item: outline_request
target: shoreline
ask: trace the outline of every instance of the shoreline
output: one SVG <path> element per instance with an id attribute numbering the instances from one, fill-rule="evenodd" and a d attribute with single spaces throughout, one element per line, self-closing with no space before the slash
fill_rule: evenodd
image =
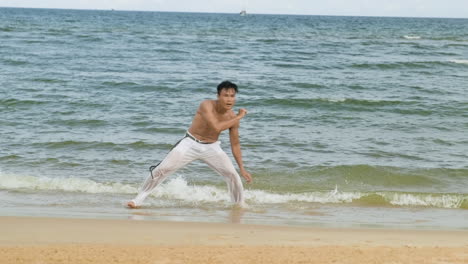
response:
<path id="1" fill-rule="evenodd" d="M 0 259 L 7 261 L 1 263 L 302 263 L 366 263 L 468 263 L 468 231 L 375 229 L 328 228 L 237 224 L 171 222 L 101 219 L 79 219 L 0 216 Z"/>

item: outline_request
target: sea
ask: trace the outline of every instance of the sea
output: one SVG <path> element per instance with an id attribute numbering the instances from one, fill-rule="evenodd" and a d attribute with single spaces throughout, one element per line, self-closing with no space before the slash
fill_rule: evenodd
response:
<path id="1" fill-rule="evenodd" d="M 81 10 L 0 8 L 0 216 L 15 216 L 120 219 L 306 226 L 340 228 L 451 229 L 468 231 L 468 19 L 276 15 L 116 11 L 110 10 Z M 253 176 L 253 184 L 244 183 L 247 208 L 241 209 L 232 205 L 224 179 L 201 161 L 196 161 L 173 174 L 149 196 L 140 209 L 130 210 L 125 204 L 136 195 L 151 166 L 160 162 L 175 143 L 183 137 L 201 101 L 216 98 L 216 86 L 223 80 L 230 80 L 239 86 L 235 110 L 245 108 L 249 111 L 239 127 L 244 165 Z M 231 153 L 229 135 L 226 130 L 220 137 L 221 145 L 236 165 Z"/>

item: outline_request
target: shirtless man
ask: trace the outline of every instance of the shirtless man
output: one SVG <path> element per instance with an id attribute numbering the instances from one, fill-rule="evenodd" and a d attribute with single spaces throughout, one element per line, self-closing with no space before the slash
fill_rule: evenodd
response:
<path id="1" fill-rule="evenodd" d="M 225 130 L 229 129 L 230 141 L 232 152 L 242 175 L 249 184 L 252 180 L 251 174 L 245 170 L 243 163 L 239 137 L 239 127 L 240 121 L 247 113 L 246 109 L 240 109 L 237 115 L 232 110 L 235 104 L 237 91 L 237 85 L 228 81 L 224 81 L 217 86 L 217 100 L 206 100 L 201 103 L 186 134 L 186 136 L 175 145 L 162 162 L 157 165 L 150 168 L 150 174 L 141 187 L 137 196 L 126 205 L 131 208 L 136 208 L 140 206 L 145 198 L 162 182 L 171 174 L 192 161 L 200 159 L 207 163 L 210 167 L 223 176 L 227 184 L 232 201 L 239 206 L 244 206 L 243 186 L 240 177 L 226 153 L 221 148 L 218 139 L 221 132 Z"/>

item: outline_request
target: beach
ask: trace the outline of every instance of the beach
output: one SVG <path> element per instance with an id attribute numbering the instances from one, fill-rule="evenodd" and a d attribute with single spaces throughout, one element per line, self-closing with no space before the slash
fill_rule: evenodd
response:
<path id="1" fill-rule="evenodd" d="M 0 217 L 0 258 L 4 264 L 35 263 L 162 263 L 468 263 L 468 231 L 436 230 L 423 230 L 323 228 L 211 223 L 169 222 L 122 220 L 16 217 Z"/>
<path id="2" fill-rule="evenodd" d="M 12 8 L 0 8 L 0 203 L 0 264 L 111 263 L 374 263 L 382 264 L 413 263 L 468 264 L 468 149 L 467 131 L 468 19 L 273 15 L 121 11 Z M 152 166 L 160 163 L 175 143 L 183 138 L 201 102 L 217 98 L 216 86 L 223 80 L 233 81 L 239 88 L 234 111 L 244 108 L 249 111 L 239 126 L 243 163 L 254 179 L 251 184 L 244 183 L 245 211 L 233 206 L 225 180 L 202 161 L 195 161 L 171 175 L 155 189 L 138 210 L 129 210 L 125 204 L 137 195 Z M 238 168 L 231 150 L 229 131 L 219 136 L 220 145 Z"/>

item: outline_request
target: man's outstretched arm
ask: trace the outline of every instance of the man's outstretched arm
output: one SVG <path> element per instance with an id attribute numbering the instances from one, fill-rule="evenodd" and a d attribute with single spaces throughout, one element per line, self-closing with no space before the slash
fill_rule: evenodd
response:
<path id="1" fill-rule="evenodd" d="M 239 124 L 237 124 L 230 128 L 229 133 L 230 131 L 230 140 L 232 152 L 235 159 L 239 167 L 241 175 L 243 176 L 248 183 L 252 183 L 252 178 L 250 173 L 246 171 L 243 164 L 241 147 L 240 144 L 238 128 L 239 128 Z"/>

